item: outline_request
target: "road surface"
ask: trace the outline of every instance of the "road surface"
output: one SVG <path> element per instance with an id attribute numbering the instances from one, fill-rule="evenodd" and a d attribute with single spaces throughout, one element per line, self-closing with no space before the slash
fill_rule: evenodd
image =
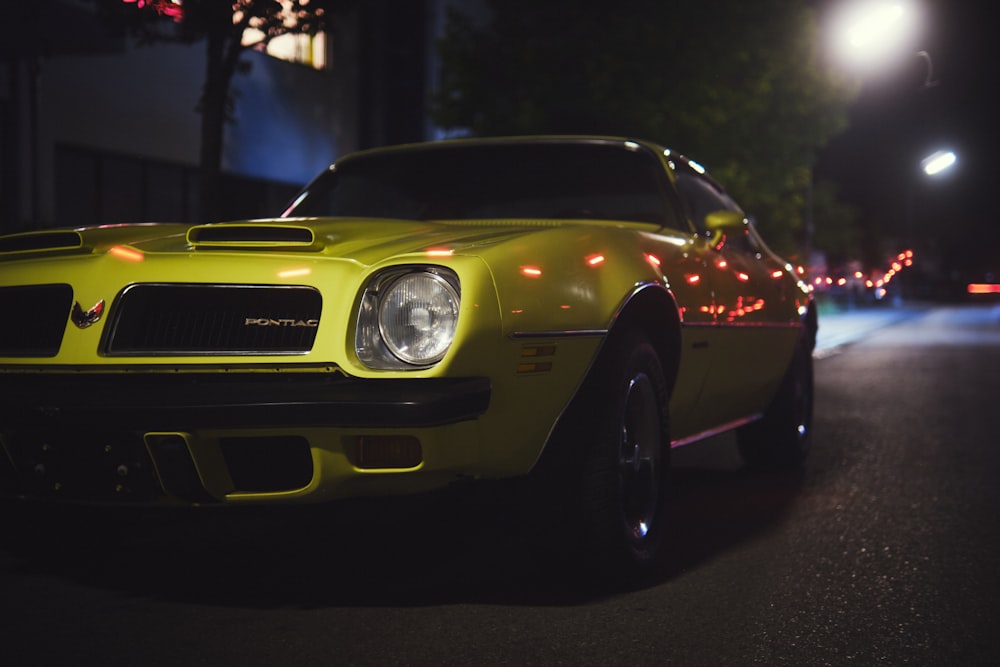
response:
<path id="1" fill-rule="evenodd" d="M 6 665 L 556 665 L 988 665 L 1000 656 L 1000 437 L 1000 306 L 914 308 L 851 341 L 824 342 L 816 364 L 817 406 L 813 454 L 801 473 L 752 473 L 741 468 L 731 435 L 675 451 L 673 546 L 661 572 L 645 587 L 624 591 L 590 582 L 564 583 L 541 576 L 502 497 L 491 493 L 434 496 L 400 506 L 288 512 L 119 516 L 104 531 L 74 530 L 37 555 L 0 540 L 0 662 Z"/>

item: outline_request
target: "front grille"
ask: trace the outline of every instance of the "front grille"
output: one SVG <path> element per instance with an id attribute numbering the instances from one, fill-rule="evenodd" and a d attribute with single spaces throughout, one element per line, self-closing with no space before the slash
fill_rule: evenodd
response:
<path id="1" fill-rule="evenodd" d="M 178 356 L 203 355 L 299 354 L 310 351 L 315 339 L 322 307 L 322 296 L 315 288 L 300 286 L 210 285 L 202 284 L 143 284 L 129 287 L 116 298 L 102 345 L 102 352 L 109 356 Z"/>
<path id="2" fill-rule="evenodd" d="M 64 283 L 0 288 L 0 307 L 7 316 L 7 321 L 0 329 L 0 357 L 53 357 L 58 354 L 71 307 L 73 294 L 72 288 Z"/>

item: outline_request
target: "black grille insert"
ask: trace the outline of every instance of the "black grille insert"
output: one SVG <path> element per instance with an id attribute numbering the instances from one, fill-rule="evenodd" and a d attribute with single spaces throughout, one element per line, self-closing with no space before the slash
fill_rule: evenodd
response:
<path id="1" fill-rule="evenodd" d="M 257 493 L 288 491 L 305 487 L 313 478 L 313 463 L 308 441 L 297 436 L 222 438 L 220 444 L 236 492 Z"/>
<path id="2" fill-rule="evenodd" d="M 12 316 L 6 325 L 0 328 L 0 357 L 55 357 L 59 351 L 72 304 L 73 290 L 67 283 L 42 285 L 9 287 L 0 288 L 0 307 Z"/>
<path id="3" fill-rule="evenodd" d="M 310 351 L 315 340 L 323 300 L 316 289 L 304 286 L 215 285 L 197 284 L 144 284 L 129 287 L 118 296 L 112 310 L 102 349 L 107 356 L 134 356 L 141 355 L 164 356 L 278 354 L 300 354 Z"/>

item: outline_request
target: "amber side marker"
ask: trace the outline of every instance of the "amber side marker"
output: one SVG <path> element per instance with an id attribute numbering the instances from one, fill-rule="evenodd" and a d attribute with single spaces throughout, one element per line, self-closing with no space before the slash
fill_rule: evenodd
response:
<path id="1" fill-rule="evenodd" d="M 515 371 L 519 374 L 546 372 L 550 371 L 553 365 L 551 361 L 544 361 L 536 360 L 540 357 L 553 357 L 556 352 L 556 345 L 533 345 L 523 347 L 521 351 L 521 357 L 527 359 L 534 359 L 531 361 L 522 361 L 517 366 Z"/>

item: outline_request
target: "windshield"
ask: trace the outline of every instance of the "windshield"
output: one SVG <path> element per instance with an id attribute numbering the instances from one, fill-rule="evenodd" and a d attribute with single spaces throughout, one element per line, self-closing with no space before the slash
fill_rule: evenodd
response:
<path id="1" fill-rule="evenodd" d="M 623 143 L 530 142 L 485 144 L 439 144 L 422 148 L 362 155 L 341 161 L 314 181 L 282 216 L 326 216 L 381 217 L 420 220 L 495 219 L 559 219 L 586 218 L 673 224 L 672 209 L 665 198 L 664 173 L 654 155 L 644 150 L 628 150 Z"/>

